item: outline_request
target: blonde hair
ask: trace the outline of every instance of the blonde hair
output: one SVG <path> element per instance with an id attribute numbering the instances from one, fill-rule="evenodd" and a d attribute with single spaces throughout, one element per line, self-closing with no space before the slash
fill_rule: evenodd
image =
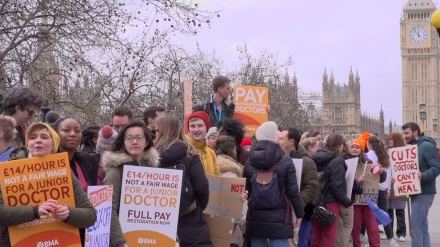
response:
<path id="1" fill-rule="evenodd" d="M 191 155 L 197 154 L 197 150 L 186 140 L 182 123 L 175 115 L 168 114 L 163 117 L 158 119 L 156 122 L 156 128 L 158 132 L 156 139 L 154 140 L 154 144 L 156 148 L 159 152 L 166 150 L 175 144 L 180 142 L 185 144 L 188 148 L 187 153 Z"/>
<path id="2" fill-rule="evenodd" d="M 308 149 L 314 146 L 318 143 L 318 139 L 314 137 L 308 137 L 306 138 L 301 141 L 301 145 L 308 151 L 310 150 Z"/>
<path id="3" fill-rule="evenodd" d="M 12 141 L 14 137 L 14 132 L 16 124 L 16 123 L 15 119 L 9 116 L 0 116 L 0 130 L 3 132 L 4 136 L 4 141 L 7 143 L 13 142 Z"/>

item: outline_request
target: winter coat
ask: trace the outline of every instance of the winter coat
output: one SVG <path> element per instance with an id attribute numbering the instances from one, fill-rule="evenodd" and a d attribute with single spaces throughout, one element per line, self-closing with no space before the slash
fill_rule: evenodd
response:
<path id="1" fill-rule="evenodd" d="M 301 176 L 300 195 L 303 202 L 305 206 L 304 208 L 305 214 L 303 220 L 310 220 L 313 213 L 313 205 L 309 205 L 309 203 L 318 193 L 318 184 L 319 186 L 317 171 L 315 162 L 309 157 L 306 149 L 302 145 L 298 145 L 297 150 L 291 152 L 290 155 L 291 158 L 299 159 L 303 159 L 302 171 Z"/>
<path id="2" fill-rule="evenodd" d="M 438 153 L 436 148 L 436 144 L 435 140 L 430 137 L 425 136 L 421 136 L 417 142 L 418 149 L 419 169 L 422 174 L 421 185 L 421 194 L 436 194 L 436 178 L 440 173 L 440 161 L 438 157 Z"/>
<path id="3" fill-rule="evenodd" d="M 70 160 L 70 166 L 74 175 L 79 179 L 76 164 L 75 162 L 77 162 L 88 184 L 88 185 L 92 186 L 97 185 L 97 179 L 96 174 L 92 173 L 92 168 L 91 168 L 94 164 L 92 163 L 92 159 L 89 153 L 82 151 L 75 151 L 72 160 Z"/>
<path id="4" fill-rule="evenodd" d="M 241 178 L 243 174 L 243 166 L 231 157 L 223 154 L 219 154 L 221 155 L 217 155 L 217 161 L 219 165 L 220 172 L 222 177 L 230 177 Z"/>
<path id="5" fill-rule="evenodd" d="M 307 151 L 302 145 L 298 145 L 297 150 L 290 153 L 291 158 L 299 159 L 303 159 L 302 171 L 301 176 L 300 195 L 303 202 L 306 205 L 317 195 L 318 191 L 318 177 L 316 165 L 314 161 L 309 157 Z"/>
<path id="6" fill-rule="evenodd" d="M 97 216 L 96 211 L 81 186 L 77 178 L 72 174 L 73 193 L 75 202 L 75 207 L 69 206 L 70 215 L 66 223 L 74 226 L 80 229 L 84 229 L 91 226 L 96 222 Z M 13 226 L 32 221 L 38 218 L 38 206 L 17 206 L 13 207 L 4 205 L 3 195 L 0 187 L 0 222 L 1 226 Z M 10 160 L 26 159 L 29 155 L 28 150 L 23 147 L 20 148 L 11 153 Z M 0 246 L 5 247 L 11 247 L 7 228 L 5 228 L 0 240 Z M 84 231 L 81 231 L 82 238 L 84 235 Z"/>
<path id="7" fill-rule="evenodd" d="M 10 145 L 11 145 L 12 148 L 16 149 L 21 147 L 24 146 L 25 142 L 25 137 L 21 131 L 20 132 L 21 127 L 17 125 L 14 130 L 14 136 L 12 141 Z"/>
<path id="8" fill-rule="evenodd" d="M 106 173 L 103 183 L 106 185 L 113 185 L 112 215 L 111 221 L 110 232 L 110 247 L 122 247 L 126 242 L 122 232 L 121 227 L 119 220 L 119 213 L 120 201 L 122 185 L 122 178 L 120 175 L 124 165 L 135 165 L 147 167 L 157 167 L 159 163 L 159 155 L 155 148 L 151 148 L 144 152 L 143 160 L 139 163 L 133 160 L 130 156 L 123 152 L 104 152 L 101 159 L 101 164 L 103 169 Z"/>
<path id="9" fill-rule="evenodd" d="M 187 140 L 191 143 L 198 152 L 203 166 L 206 174 L 219 175 L 220 175 L 220 172 L 215 153 L 212 149 L 208 147 L 207 143 L 205 140 L 201 141 L 197 141 L 192 138 L 193 137 L 187 136 L 186 135 Z"/>
<path id="10" fill-rule="evenodd" d="M 213 247 L 210 238 L 208 225 L 202 216 L 202 213 L 205 209 L 209 200 L 209 183 L 198 155 L 188 156 L 187 151 L 187 144 L 180 142 L 173 145 L 164 151 L 160 151 L 161 158 L 159 167 L 163 168 L 167 168 L 167 166 L 172 165 L 179 161 L 184 162 L 186 173 L 190 178 L 191 184 L 193 188 L 196 202 L 196 209 L 192 212 L 179 218 L 177 233 L 181 247 L 191 247 L 195 246 L 206 247 Z"/>
<path id="11" fill-rule="evenodd" d="M 246 162 L 248 158 L 248 151 L 243 148 L 239 143 L 236 147 L 237 152 L 236 161 L 243 165 L 247 163 Z"/>
<path id="12" fill-rule="evenodd" d="M 296 177 L 296 171 L 292 160 L 289 156 L 285 155 L 283 151 L 279 145 L 273 142 L 264 140 L 255 142 L 252 146 L 247 163 L 244 168 L 244 176 L 246 179 L 246 189 L 249 193 L 247 220 L 247 232 L 251 238 L 262 238 L 285 239 L 293 238 L 293 232 L 292 215 L 287 215 L 287 210 L 288 204 L 286 200 L 281 200 L 278 206 L 273 209 L 267 210 L 256 209 L 252 207 L 252 190 L 251 181 L 254 174 L 261 170 L 268 170 L 272 165 L 277 164 L 274 171 L 277 175 L 279 188 L 281 192 L 285 187 L 285 195 L 292 204 L 295 213 L 298 218 L 304 217 L 304 206 L 300 197 Z M 288 217 L 288 224 L 285 224 L 286 216 Z"/>
<path id="13" fill-rule="evenodd" d="M 218 121 L 215 115 L 214 108 L 213 94 L 212 96 L 211 94 L 210 100 L 202 104 L 196 106 L 193 110 L 193 112 L 198 111 L 202 111 L 206 113 L 209 116 L 210 120 L 211 127 L 218 127 L 218 123 L 226 118 L 232 118 L 234 114 L 235 109 L 235 105 L 233 104 L 231 100 L 227 99 L 224 100 L 222 106 L 222 112 L 220 121 Z"/>
<path id="14" fill-rule="evenodd" d="M 320 172 L 324 171 L 327 173 L 328 185 L 329 186 L 324 196 L 325 203 L 338 203 L 342 204 L 346 208 L 353 204 L 350 198 L 347 197 L 347 188 L 345 176 L 347 168 L 344 158 L 338 154 L 324 149 L 319 149 L 316 153 L 312 158 L 315 162 L 317 166 L 317 171 Z"/>

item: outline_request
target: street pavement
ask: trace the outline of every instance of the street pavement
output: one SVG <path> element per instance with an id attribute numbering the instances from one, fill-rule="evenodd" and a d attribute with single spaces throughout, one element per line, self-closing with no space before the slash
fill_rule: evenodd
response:
<path id="1" fill-rule="evenodd" d="M 430 208 L 428 222 L 429 220 L 429 229 L 431 241 L 431 246 L 434 247 L 440 247 L 440 178 L 437 178 L 437 193 L 438 193 L 435 198 L 433 204 Z M 410 247 L 411 245 L 411 238 L 409 232 L 409 227 L 408 220 L 406 220 L 407 224 L 407 235 L 406 242 L 396 242 L 398 243 L 400 247 Z M 387 240 L 382 240 L 381 243 L 381 247 L 388 247 L 389 245 L 389 241 Z M 415 210 L 417 209 L 413 209 L 411 210 Z M 407 216 L 407 212 L 405 212 L 406 214 Z"/>

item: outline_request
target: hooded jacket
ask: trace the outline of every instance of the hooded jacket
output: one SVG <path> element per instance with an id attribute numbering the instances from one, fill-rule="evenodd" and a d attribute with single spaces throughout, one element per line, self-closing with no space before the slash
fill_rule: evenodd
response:
<path id="1" fill-rule="evenodd" d="M 70 215 L 66 223 L 74 226 L 80 229 L 88 228 L 94 224 L 97 218 L 96 210 L 91 203 L 76 177 L 72 173 L 72 179 L 73 191 L 75 203 L 75 207 L 68 207 L 70 211 Z M 38 213 L 38 209 L 33 206 L 17 206 L 13 207 L 4 205 L 4 202 L 2 192 L 0 187 L 0 220 L 1 226 L 11 226 L 33 221 Z M 23 146 L 14 150 L 10 155 L 10 160 L 17 160 L 29 157 L 29 151 Z M 0 246 L 5 247 L 11 246 L 10 244 L 9 235 L 6 227 L 0 240 Z M 84 235 L 83 230 L 80 235 Z"/>
<path id="2" fill-rule="evenodd" d="M 440 161 L 438 157 L 438 153 L 436 148 L 436 144 L 435 140 L 430 137 L 425 136 L 421 136 L 417 142 L 418 150 L 419 165 L 419 169 L 422 174 L 421 185 L 421 194 L 436 194 L 436 178 L 440 173 Z"/>
<path id="3" fill-rule="evenodd" d="M 322 172 L 323 171 L 327 173 L 328 185 L 329 186 L 324 196 L 325 203 L 338 203 L 342 204 L 346 208 L 353 204 L 350 198 L 347 197 L 347 188 L 345 176 L 347 168 L 344 158 L 338 154 L 324 149 L 319 149 L 316 153 L 312 158 L 315 162 L 317 166 L 317 172 Z"/>
<path id="4" fill-rule="evenodd" d="M 195 210 L 190 213 L 179 218 L 177 232 L 180 242 L 180 247 L 190 247 L 194 246 L 207 247 L 212 247 L 208 226 L 202 215 L 203 210 L 205 210 L 209 200 L 209 183 L 199 157 L 198 155 L 189 156 L 187 153 L 188 146 L 183 142 L 179 142 L 174 144 L 165 150 L 159 152 L 161 157 L 159 167 L 164 168 L 174 164 L 180 160 L 185 166 L 185 174 L 189 176 L 194 193 L 194 197 L 197 205 Z"/>
<path id="5" fill-rule="evenodd" d="M 244 168 L 244 176 L 246 179 L 246 188 L 249 192 L 249 197 L 251 199 L 252 190 L 251 181 L 254 174 L 261 170 L 268 170 L 272 165 L 277 164 L 274 171 L 277 174 L 279 187 L 281 192 L 285 187 L 285 195 L 292 205 L 297 218 L 302 218 L 304 215 L 304 206 L 300 197 L 296 177 L 296 171 L 292 159 L 286 155 L 278 144 L 271 141 L 263 140 L 265 141 L 258 141 L 254 143 L 249 154 L 249 158 Z M 247 226 L 247 233 L 253 238 L 262 238 L 285 239 L 293 238 L 293 229 L 292 216 L 287 214 L 287 209 L 288 205 L 286 200 L 281 200 L 278 206 L 270 210 L 261 210 L 253 208 L 250 199 L 248 203 Z M 285 224 L 286 214 L 288 218 L 288 224 Z"/>
<path id="6" fill-rule="evenodd" d="M 104 185 L 113 185 L 112 215 L 111 221 L 110 232 L 110 246 L 115 247 L 122 247 L 126 242 L 122 232 L 118 214 L 120 205 L 120 201 L 122 184 L 122 177 L 120 176 L 121 172 L 120 169 L 123 169 L 123 165 L 135 165 L 147 167 L 157 167 L 159 163 L 159 155 L 155 148 L 151 148 L 144 152 L 143 160 L 139 163 L 133 160 L 130 156 L 123 152 L 104 152 L 102 156 L 101 163 L 103 170 L 107 173 L 103 181 Z"/>

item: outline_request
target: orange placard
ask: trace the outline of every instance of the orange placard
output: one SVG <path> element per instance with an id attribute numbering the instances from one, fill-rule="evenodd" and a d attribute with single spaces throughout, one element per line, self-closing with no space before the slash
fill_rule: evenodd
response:
<path id="1" fill-rule="evenodd" d="M 186 117 L 192 113 L 192 79 L 187 78 L 187 79 L 184 80 L 184 117 L 185 131 L 187 130 L 186 121 Z"/>
<path id="2" fill-rule="evenodd" d="M 234 101 L 235 107 L 234 118 L 240 119 L 246 127 L 246 136 L 250 137 L 254 136 L 256 130 L 260 125 L 268 120 L 268 115 L 267 111 L 269 94 L 269 89 L 266 87 L 244 86 L 238 85 L 234 87 Z"/>
<path id="3" fill-rule="evenodd" d="M 48 200 L 53 199 L 57 200 L 59 205 L 66 205 L 75 207 L 75 204 L 70 165 L 67 153 L 62 153 L 39 157 L 24 159 L 2 163 L 0 167 L 0 174 L 2 193 L 4 204 L 10 206 L 35 205 L 39 205 Z M 81 245 L 78 228 L 55 219 L 52 214 L 30 222 L 23 223 L 19 225 L 8 227 L 12 247 L 47 246 L 81 247 Z"/>

